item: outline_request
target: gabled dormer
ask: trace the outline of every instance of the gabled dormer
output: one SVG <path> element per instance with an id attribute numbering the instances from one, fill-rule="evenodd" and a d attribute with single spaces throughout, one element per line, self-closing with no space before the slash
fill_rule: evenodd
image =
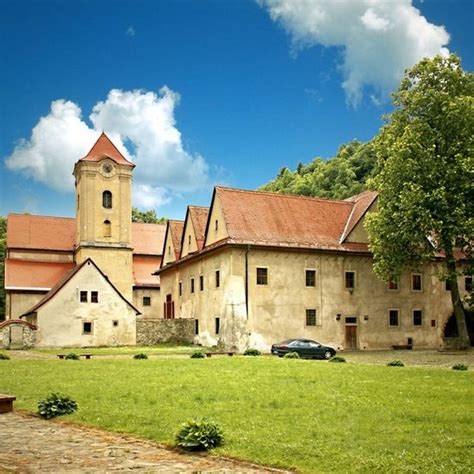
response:
<path id="1" fill-rule="evenodd" d="M 179 259 L 181 251 L 181 241 L 183 232 L 184 222 L 175 220 L 169 220 L 167 224 L 163 249 L 163 255 L 162 259 L 161 266 L 162 267 Z"/>
<path id="2" fill-rule="evenodd" d="M 215 187 L 209 212 L 209 216 L 205 234 L 205 238 L 204 247 L 229 237 L 225 218 L 220 197 L 220 187 Z"/>
<path id="3" fill-rule="evenodd" d="M 340 243 L 348 242 L 351 243 L 369 243 L 368 234 L 364 226 L 364 220 L 367 213 L 372 212 L 376 209 L 378 193 L 371 191 L 366 191 L 346 199 L 345 201 L 353 203 L 353 207 L 348 219 L 343 233 L 340 240 Z"/>
<path id="4" fill-rule="evenodd" d="M 193 253 L 200 251 L 204 247 L 205 232 L 207 220 L 208 218 L 209 208 L 197 206 L 188 206 L 186 217 L 184 223 L 181 245 L 181 258 Z"/>

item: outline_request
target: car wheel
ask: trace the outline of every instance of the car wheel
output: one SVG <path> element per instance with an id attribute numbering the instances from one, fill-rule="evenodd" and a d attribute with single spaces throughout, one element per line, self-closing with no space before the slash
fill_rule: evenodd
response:
<path id="1" fill-rule="evenodd" d="M 332 353 L 329 351 L 325 351 L 323 357 L 324 355 L 324 359 L 328 360 L 332 357 Z"/>

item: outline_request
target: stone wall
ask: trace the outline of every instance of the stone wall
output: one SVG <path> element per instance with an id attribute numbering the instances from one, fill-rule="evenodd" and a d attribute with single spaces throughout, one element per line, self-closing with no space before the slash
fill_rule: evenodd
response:
<path id="1" fill-rule="evenodd" d="M 0 349 L 28 349 L 34 347 L 36 343 L 36 326 L 22 320 L 8 320 L 0 323 Z M 12 341 L 11 334 L 11 330 L 16 330 L 17 334 L 21 334 L 17 341 Z"/>
<path id="2" fill-rule="evenodd" d="M 137 330 L 136 341 L 137 345 L 152 345 L 163 342 L 185 342 L 192 343 L 194 338 L 194 319 L 137 319 L 136 324 L 136 332 Z"/>

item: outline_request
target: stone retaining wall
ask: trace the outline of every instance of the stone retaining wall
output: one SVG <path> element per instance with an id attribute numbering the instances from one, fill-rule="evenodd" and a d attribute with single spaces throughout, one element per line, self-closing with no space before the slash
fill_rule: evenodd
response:
<path id="1" fill-rule="evenodd" d="M 36 343 L 36 326 L 23 320 L 7 320 L 0 323 L 0 349 L 28 349 L 34 347 Z M 21 336 L 16 340 L 12 340 L 12 331 L 17 330 Z"/>
<path id="2" fill-rule="evenodd" d="M 136 345 L 152 345 L 163 342 L 185 342 L 192 343 L 194 338 L 194 319 L 150 319 L 136 319 Z"/>

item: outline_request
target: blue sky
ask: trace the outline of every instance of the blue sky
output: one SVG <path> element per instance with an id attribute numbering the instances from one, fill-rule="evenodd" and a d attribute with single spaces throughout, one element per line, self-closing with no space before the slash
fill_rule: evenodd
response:
<path id="1" fill-rule="evenodd" d="M 73 163 L 87 152 L 103 128 L 136 163 L 134 202 L 139 208 L 155 208 L 158 214 L 173 218 L 184 218 L 186 204 L 208 205 L 214 183 L 253 190 L 274 177 L 281 167 L 334 155 L 340 145 L 355 138 L 365 141 L 373 137 L 381 126 L 381 115 L 391 110 L 388 92 L 394 88 L 404 69 L 424 56 L 447 50 L 461 55 L 465 70 L 474 70 L 473 40 L 474 8 L 471 0 L 403 0 L 390 2 L 275 0 L 130 1 L 1 1 L 1 56 L 0 214 L 19 212 L 69 216 L 74 214 L 74 196 L 71 175 Z"/>

